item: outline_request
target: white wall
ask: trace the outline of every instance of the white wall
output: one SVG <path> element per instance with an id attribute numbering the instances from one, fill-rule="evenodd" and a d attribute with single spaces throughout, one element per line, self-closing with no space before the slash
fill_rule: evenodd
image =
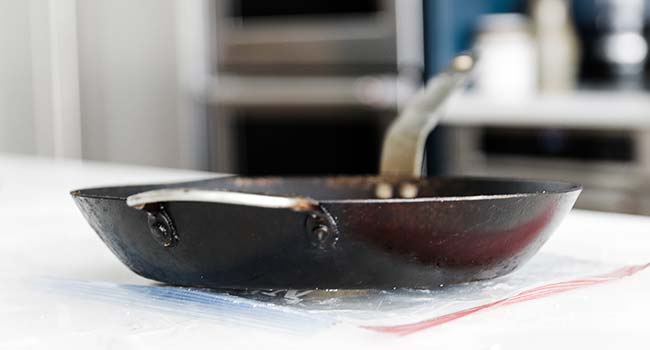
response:
<path id="1" fill-rule="evenodd" d="M 174 167 L 203 168 L 207 166 L 207 148 L 206 107 L 203 99 L 208 73 L 207 0 L 0 0 L 0 152 L 17 152 L 59 157 L 71 156 L 94 160 Z M 76 143 L 69 141 L 76 136 Z"/>
<path id="2" fill-rule="evenodd" d="M 86 0 L 78 2 L 78 19 L 82 128 L 82 146 L 84 158 L 90 159 L 177 167 L 180 156 L 178 148 L 179 139 L 176 126 L 178 85 L 176 72 L 174 7 L 173 1 L 147 0 L 132 1 L 128 0 Z"/>
<path id="3" fill-rule="evenodd" d="M 31 51 L 30 24 L 30 12 L 29 1 L 21 0 L 0 0 L 0 152 L 34 153 L 36 149 L 34 134 Z"/>
<path id="4" fill-rule="evenodd" d="M 202 168 L 207 164 L 207 158 L 200 155 L 207 152 L 205 144 L 197 141 L 206 138 L 199 133 L 208 131 L 199 125 L 205 122 L 205 115 L 188 108 L 188 101 L 200 100 L 200 96 L 189 96 L 183 74 L 186 70 L 178 64 L 185 56 L 179 54 L 180 48 L 186 49 L 185 42 L 179 42 L 179 26 L 195 26 L 200 29 L 201 23 L 182 23 L 182 9 L 202 11 L 201 5 L 204 1 L 170 0 L 86 0 L 78 2 L 79 43 L 82 128 L 84 158 L 91 159 L 174 167 Z M 196 57 L 196 61 L 182 61 L 187 65 L 206 65 L 204 58 Z M 203 33 L 199 32 L 193 33 L 200 38 Z"/>

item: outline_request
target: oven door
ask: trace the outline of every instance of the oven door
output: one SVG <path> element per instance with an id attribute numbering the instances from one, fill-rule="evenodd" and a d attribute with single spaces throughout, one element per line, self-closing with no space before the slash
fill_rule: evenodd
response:
<path id="1" fill-rule="evenodd" d="M 326 68 L 355 65 L 370 70 L 384 70 L 388 66 L 394 67 L 397 59 L 395 33 L 395 0 L 335 1 L 316 0 L 310 1 L 278 0 L 274 1 L 239 0 L 217 1 L 217 29 L 219 62 L 223 69 L 241 70 L 245 68 L 289 66 L 295 69 L 299 66 Z"/>

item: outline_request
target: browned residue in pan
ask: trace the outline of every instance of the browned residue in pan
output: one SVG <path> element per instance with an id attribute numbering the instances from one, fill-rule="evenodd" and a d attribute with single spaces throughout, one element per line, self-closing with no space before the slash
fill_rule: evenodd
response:
<path id="1" fill-rule="evenodd" d="M 311 211 L 317 209 L 318 205 L 315 201 L 310 199 L 304 198 L 299 198 L 296 203 L 292 208 L 293 210 L 302 212 L 303 211 Z"/>
<path id="2" fill-rule="evenodd" d="M 278 177 L 268 177 L 252 178 L 248 178 L 238 177 L 233 182 L 235 186 L 243 187 L 250 186 L 270 186 L 279 184 L 283 182 L 283 179 Z"/>

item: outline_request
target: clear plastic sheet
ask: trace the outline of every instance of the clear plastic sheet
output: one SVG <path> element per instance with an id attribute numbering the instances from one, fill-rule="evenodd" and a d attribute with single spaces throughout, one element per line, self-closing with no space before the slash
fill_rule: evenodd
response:
<path id="1" fill-rule="evenodd" d="M 220 291 L 157 285 L 135 285 L 48 279 L 39 281 L 37 288 L 52 293 L 90 301 L 94 300 L 121 306 L 227 323 L 233 326 L 252 327 L 285 331 L 291 333 L 315 333 L 335 325 L 343 324 L 368 330 L 405 335 L 441 324 L 492 307 L 520 302 L 592 285 L 627 276 L 648 266 L 627 266 L 576 259 L 560 255 L 540 254 L 519 270 L 496 279 L 444 286 L 434 290 L 414 290 L 406 289 L 384 290 L 234 290 Z"/>
<path id="2" fill-rule="evenodd" d="M 363 324 L 376 324 L 380 325 L 406 323 L 442 316 L 505 299 L 534 288 L 560 282 L 579 280 L 608 273 L 620 267 L 613 264 L 580 260 L 564 256 L 545 254 L 539 254 L 520 269 L 508 275 L 493 279 L 445 286 L 441 285 L 439 289 L 429 290 L 398 289 L 392 290 L 273 290 L 230 291 L 230 294 L 249 299 L 282 306 L 315 314 L 327 315 L 341 321 Z"/>

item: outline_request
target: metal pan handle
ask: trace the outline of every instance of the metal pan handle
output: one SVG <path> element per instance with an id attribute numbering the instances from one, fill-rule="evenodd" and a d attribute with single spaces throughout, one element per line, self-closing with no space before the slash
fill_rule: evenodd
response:
<path id="1" fill-rule="evenodd" d="M 381 175 L 394 175 L 414 177 L 420 177 L 422 173 L 422 166 L 424 154 L 424 146 L 428 135 L 441 117 L 443 107 L 448 98 L 464 80 L 475 64 L 475 57 L 470 54 L 462 54 L 455 57 L 447 70 L 431 78 L 424 89 L 420 90 L 407 104 L 405 108 L 390 126 L 384 139 L 380 170 Z"/>
<path id="2" fill-rule="evenodd" d="M 320 208 L 319 203 L 314 199 L 302 197 L 287 197 L 235 192 L 216 190 L 185 188 L 170 188 L 147 191 L 129 196 L 126 200 L 127 205 L 139 209 L 143 209 L 148 204 L 177 201 L 218 203 L 268 208 L 289 209 L 300 212 L 307 211 L 313 211 Z"/>

